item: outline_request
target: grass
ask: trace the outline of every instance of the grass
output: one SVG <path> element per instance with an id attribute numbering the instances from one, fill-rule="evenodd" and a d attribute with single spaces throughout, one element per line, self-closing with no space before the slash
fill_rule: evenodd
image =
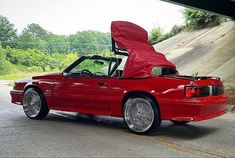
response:
<path id="1" fill-rule="evenodd" d="M 16 80 L 24 78 L 28 78 L 33 76 L 44 75 L 42 74 L 53 73 L 51 72 L 45 72 L 41 73 L 43 72 L 37 73 L 39 72 L 34 72 L 32 73 L 24 73 L 10 74 L 0 75 L 0 80 L 7 80 L 9 81 L 8 85 L 11 86 L 13 86 Z"/>
<path id="2" fill-rule="evenodd" d="M 0 81 L 1 79 L 4 80 L 17 80 L 22 78 L 26 78 L 34 76 L 43 75 L 43 74 L 54 73 L 52 72 L 39 72 L 41 73 L 37 72 L 32 72 L 34 73 L 24 73 L 10 74 L 0 75 Z"/>
<path id="3" fill-rule="evenodd" d="M 6 75 L 0 75 L 0 79 L 7 80 L 16 80 L 22 78 L 31 77 L 34 75 L 30 74 L 8 74 Z"/>

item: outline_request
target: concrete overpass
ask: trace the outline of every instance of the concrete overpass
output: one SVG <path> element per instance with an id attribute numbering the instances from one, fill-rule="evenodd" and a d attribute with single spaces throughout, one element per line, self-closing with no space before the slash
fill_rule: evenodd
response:
<path id="1" fill-rule="evenodd" d="M 187 7 L 192 7 L 194 8 L 203 10 L 218 14 L 222 15 L 235 19 L 235 0 L 161 0 L 168 2 L 173 3 Z"/>

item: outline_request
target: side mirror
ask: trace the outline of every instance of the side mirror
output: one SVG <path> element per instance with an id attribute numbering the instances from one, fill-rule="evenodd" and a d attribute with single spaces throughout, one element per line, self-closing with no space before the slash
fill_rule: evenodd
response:
<path id="1" fill-rule="evenodd" d="M 69 73 L 65 72 L 64 73 L 63 71 L 62 76 L 66 78 L 70 77 Z"/>

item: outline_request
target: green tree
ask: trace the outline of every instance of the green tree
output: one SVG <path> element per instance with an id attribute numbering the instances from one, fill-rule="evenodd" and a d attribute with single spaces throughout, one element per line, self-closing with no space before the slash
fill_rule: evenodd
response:
<path id="1" fill-rule="evenodd" d="M 51 54 L 51 59 L 52 57 L 51 64 L 52 69 L 59 70 L 60 71 L 64 69 L 65 68 L 63 64 L 63 62 L 66 58 L 66 56 L 67 54 L 58 53 L 55 53 Z M 72 64 L 72 61 L 71 62 Z"/>
<path id="2" fill-rule="evenodd" d="M 61 63 L 60 67 L 63 69 L 70 65 L 71 63 L 78 59 L 78 57 L 77 53 L 71 53 L 67 54 L 64 58 L 64 59 Z"/>
<path id="3" fill-rule="evenodd" d="M 5 49 L 2 48 L 1 44 L 0 43 L 0 75 L 7 74 L 11 73 L 15 71 L 15 67 L 8 61 L 6 59 L 6 53 Z"/>
<path id="4" fill-rule="evenodd" d="M 15 46 L 14 40 L 15 41 L 17 37 L 17 31 L 18 30 L 14 29 L 14 25 L 9 22 L 7 18 L 0 15 L 0 42 L 4 48 L 8 45 L 12 47 L 13 46 Z"/>
<path id="5" fill-rule="evenodd" d="M 110 50 L 105 49 L 107 50 L 102 50 L 102 53 L 101 51 L 102 56 L 107 57 L 115 57 L 115 54 L 114 53 L 109 51 Z"/>
<path id="6" fill-rule="evenodd" d="M 171 30 L 170 32 L 163 34 L 160 40 L 161 41 L 165 40 L 178 34 L 184 30 L 184 26 L 182 26 L 174 25 Z"/>
<path id="7" fill-rule="evenodd" d="M 39 25 L 38 24 L 32 23 L 33 24 L 29 24 L 22 32 L 22 34 L 28 34 L 34 37 L 37 37 L 43 40 L 47 40 L 49 33 L 49 32 L 44 29 Z"/>
<path id="8" fill-rule="evenodd" d="M 93 31 L 92 34 L 94 34 L 95 37 L 97 42 L 97 47 L 99 52 L 102 51 L 109 49 L 111 50 L 111 35 L 110 33 L 106 33 L 95 31 Z"/>
<path id="9" fill-rule="evenodd" d="M 43 51 L 47 51 L 48 49 L 48 44 L 46 40 L 48 39 L 49 33 L 40 26 L 40 25 L 34 23 L 29 25 L 22 31 L 22 33 L 18 39 L 18 48 L 26 50 L 30 48 L 33 49 L 38 49 Z"/>
<path id="10" fill-rule="evenodd" d="M 163 35 L 161 30 L 158 26 L 158 28 L 152 29 L 150 32 L 150 38 L 149 39 L 151 44 L 155 44 L 162 41 L 163 39 L 162 40 Z"/>
<path id="11" fill-rule="evenodd" d="M 47 46 L 48 48 L 47 42 L 38 37 L 36 37 L 30 34 L 24 33 L 19 36 L 17 44 L 19 45 L 16 47 L 24 50 L 31 49 L 36 49 L 44 51 L 47 51 Z"/>
<path id="12" fill-rule="evenodd" d="M 0 75 L 4 73 L 5 69 L 5 52 L 3 50 L 1 44 L 0 47 Z"/>
<path id="13" fill-rule="evenodd" d="M 7 46 L 6 53 L 6 59 L 12 63 L 13 64 L 20 66 L 27 67 L 31 67 L 36 66 L 41 67 L 44 72 L 48 66 L 50 66 L 50 61 L 51 57 L 44 53 L 39 50 L 35 49 L 26 49 L 28 50 L 15 49 L 8 47 Z"/>
<path id="14" fill-rule="evenodd" d="M 182 26 L 174 25 L 171 30 L 170 32 L 171 36 L 173 36 L 177 34 L 178 34 L 184 30 L 184 26 Z"/>
<path id="15" fill-rule="evenodd" d="M 47 47 L 47 52 L 52 53 L 57 53 L 55 52 L 64 53 L 68 52 L 68 46 L 69 46 L 67 41 L 67 37 L 62 35 L 57 35 L 51 34 L 48 36 Z"/>
<path id="16" fill-rule="evenodd" d="M 79 32 L 74 35 L 70 35 L 68 38 L 69 43 L 69 47 L 68 49 L 69 51 L 73 51 L 78 53 L 82 55 L 89 54 L 91 54 L 97 51 L 97 45 L 95 36 L 93 35 L 91 31 L 81 31 L 83 32 Z"/>
<path id="17" fill-rule="evenodd" d="M 68 50 L 75 52 L 82 55 L 89 54 L 93 54 L 101 52 L 103 50 L 107 49 L 108 45 L 110 45 L 111 41 L 110 34 L 106 33 L 99 32 L 95 31 L 81 31 L 83 32 L 79 32 L 73 35 L 70 35 L 68 38 L 69 45 Z"/>
<path id="18" fill-rule="evenodd" d="M 194 29 L 201 28 L 209 26 L 214 26 L 220 24 L 220 20 L 218 15 L 213 14 L 206 12 L 193 9 L 187 8 L 186 8 L 183 13 L 186 23 L 186 27 L 190 29 Z"/>

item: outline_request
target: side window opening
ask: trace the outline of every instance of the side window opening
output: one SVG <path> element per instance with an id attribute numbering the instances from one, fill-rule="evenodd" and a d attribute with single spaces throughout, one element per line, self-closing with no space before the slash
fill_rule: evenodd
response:
<path id="1" fill-rule="evenodd" d="M 162 75 L 176 75 L 177 73 L 178 72 L 174 69 L 166 68 L 162 68 Z"/>
<path id="2" fill-rule="evenodd" d="M 170 75 L 176 75 L 177 73 L 177 71 L 173 69 L 160 67 L 153 67 L 152 70 L 152 75 L 155 76 Z"/>
<path id="3" fill-rule="evenodd" d="M 160 67 L 153 67 L 152 72 L 153 76 L 158 76 L 162 75 L 162 68 Z"/>
<path id="4" fill-rule="evenodd" d="M 121 59 L 121 63 L 119 65 L 116 69 L 112 77 L 117 77 L 121 78 L 126 64 L 127 60 L 128 57 L 125 57 Z"/>

